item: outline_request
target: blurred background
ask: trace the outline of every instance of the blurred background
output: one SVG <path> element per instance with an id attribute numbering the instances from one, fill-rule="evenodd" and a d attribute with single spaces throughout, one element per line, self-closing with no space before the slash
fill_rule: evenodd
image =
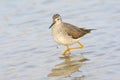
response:
<path id="1" fill-rule="evenodd" d="M 120 30 L 120 0 L 0 0 L 0 80 L 120 80 L 120 34 L 119 36 Z M 53 40 L 51 35 L 51 31 L 49 28 L 52 22 L 52 15 L 58 13 L 62 16 L 63 21 L 76 25 L 76 26 L 81 27 L 98 29 L 80 39 L 82 44 L 83 43 L 85 47 L 84 49 L 72 51 L 71 57 L 61 58 L 61 54 L 65 47 L 57 45 Z"/>

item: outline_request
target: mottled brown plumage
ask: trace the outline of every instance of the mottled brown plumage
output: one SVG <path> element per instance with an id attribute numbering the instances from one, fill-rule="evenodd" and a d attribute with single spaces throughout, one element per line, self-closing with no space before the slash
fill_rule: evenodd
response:
<path id="1" fill-rule="evenodd" d="M 55 41 L 59 44 L 61 44 L 67 46 L 67 48 L 63 53 L 63 55 L 66 55 L 66 52 L 70 52 L 70 50 L 76 49 L 83 48 L 83 45 L 79 42 L 80 38 L 84 36 L 85 34 L 90 33 L 91 30 L 94 30 L 92 29 L 79 28 L 73 25 L 68 23 L 62 22 L 61 16 L 58 14 L 54 14 L 52 18 L 53 18 L 53 22 L 51 26 L 49 28 L 53 27 L 52 28 L 52 34 Z M 81 46 L 73 48 L 69 48 L 69 45 L 75 44 L 73 43 L 77 43 Z"/>
<path id="2" fill-rule="evenodd" d="M 79 28 L 73 25 L 68 23 L 64 23 L 64 25 L 63 25 L 65 30 L 68 34 L 68 35 L 73 37 L 71 38 L 77 39 L 84 36 L 85 34 L 90 33 L 91 30 L 94 30 L 92 29 Z"/>

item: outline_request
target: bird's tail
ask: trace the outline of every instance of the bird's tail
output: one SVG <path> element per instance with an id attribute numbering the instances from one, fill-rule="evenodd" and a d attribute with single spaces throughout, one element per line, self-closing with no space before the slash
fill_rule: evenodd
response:
<path id="1" fill-rule="evenodd" d="M 93 30 L 97 30 L 95 29 L 90 29 L 80 28 L 83 32 L 88 33 L 89 33 Z"/>
<path id="2" fill-rule="evenodd" d="M 89 33 L 93 30 L 97 30 L 95 29 L 87 29 L 85 30 Z"/>

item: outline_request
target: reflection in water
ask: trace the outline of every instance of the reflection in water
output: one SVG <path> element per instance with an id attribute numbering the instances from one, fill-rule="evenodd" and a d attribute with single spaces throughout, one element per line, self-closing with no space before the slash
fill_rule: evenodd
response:
<path id="1" fill-rule="evenodd" d="M 47 75 L 49 76 L 47 77 L 57 77 L 58 76 L 67 77 L 71 76 L 71 74 L 76 72 L 79 71 L 80 67 L 82 66 L 83 62 L 87 60 L 87 59 L 82 56 L 80 56 L 76 55 L 78 56 L 68 57 L 69 56 L 65 57 L 64 63 L 63 61 L 62 63 L 56 65 L 55 68 L 53 68 L 51 73 Z"/>

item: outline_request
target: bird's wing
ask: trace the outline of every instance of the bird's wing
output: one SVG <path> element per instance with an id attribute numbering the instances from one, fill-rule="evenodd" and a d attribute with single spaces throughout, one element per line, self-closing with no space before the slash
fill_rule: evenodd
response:
<path id="1" fill-rule="evenodd" d="M 69 36 L 72 36 L 72 38 L 77 39 L 81 37 L 90 32 L 90 29 L 79 28 L 75 26 L 68 23 L 64 23 L 64 26 L 65 30 Z"/>

